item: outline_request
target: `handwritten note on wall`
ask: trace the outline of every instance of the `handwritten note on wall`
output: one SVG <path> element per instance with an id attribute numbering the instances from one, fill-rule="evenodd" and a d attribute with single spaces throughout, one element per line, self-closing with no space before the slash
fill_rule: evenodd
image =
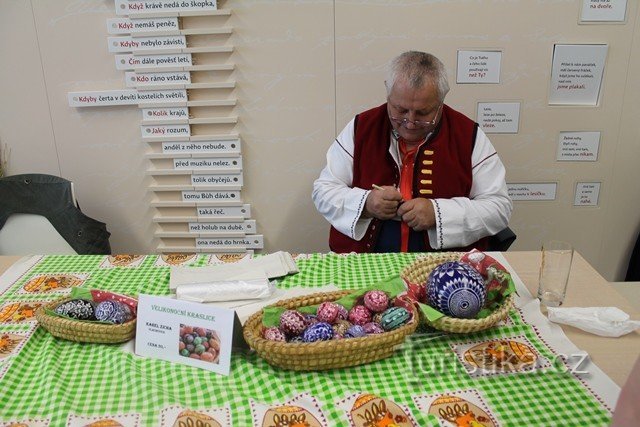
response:
<path id="1" fill-rule="evenodd" d="M 578 45 L 563 45 L 557 44 L 554 48 L 549 104 L 554 105 L 597 105 L 601 88 L 604 69 L 608 46 L 604 44 Z"/>

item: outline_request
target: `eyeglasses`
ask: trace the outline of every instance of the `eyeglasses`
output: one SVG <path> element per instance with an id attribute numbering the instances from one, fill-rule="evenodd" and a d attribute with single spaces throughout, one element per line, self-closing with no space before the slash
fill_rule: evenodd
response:
<path id="1" fill-rule="evenodd" d="M 432 127 L 436 125 L 439 113 L 442 107 L 441 103 L 436 112 L 435 116 L 433 120 L 429 121 L 410 120 L 406 118 L 396 118 L 392 116 L 389 116 L 390 120 L 399 125 L 406 127 L 407 124 L 411 124 L 418 128 L 428 128 Z"/>

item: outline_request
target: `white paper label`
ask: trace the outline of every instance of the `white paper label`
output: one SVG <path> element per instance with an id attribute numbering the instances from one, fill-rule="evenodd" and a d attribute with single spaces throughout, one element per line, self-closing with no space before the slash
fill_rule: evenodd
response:
<path id="1" fill-rule="evenodd" d="M 196 11 L 217 10 L 217 2 L 214 0 L 115 0 L 116 15 L 127 15 L 134 16 L 137 14 L 159 12 L 174 12 L 178 13 L 184 11 Z"/>
<path id="2" fill-rule="evenodd" d="M 627 0 L 583 0 L 581 20 L 585 22 L 621 22 L 625 20 L 627 4 Z"/>
<path id="3" fill-rule="evenodd" d="M 121 54 L 115 55 L 116 69 L 126 71 L 137 69 L 153 69 L 186 66 L 192 66 L 192 59 L 191 54 L 167 54 L 145 55 Z"/>
<path id="4" fill-rule="evenodd" d="M 558 145 L 557 156 L 557 161 L 597 161 L 600 139 L 600 132 L 560 132 Z"/>
<path id="5" fill-rule="evenodd" d="M 239 232 L 247 234 L 253 234 L 256 230 L 256 220 L 246 220 L 248 221 L 236 222 L 205 222 L 189 223 L 189 232 L 194 233 L 227 233 L 232 232 L 236 233 Z"/>
<path id="6" fill-rule="evenodd" d="M 574 206 L 598 206 L 598 201 L 601 182 L 579 182 L 576 186 L 576 191 L 574 201 Z"/>
<path id="7" fill-rule="evenodd" d="M 186 48 L 186 37 L 182 35 L 173 35 L 171 36 L 136 37 L 132 37 L 132 41 L 134 42 L 133 49 L 134 54 L 138 50 L 144 50 L 179 49 Z"/>
<path id="8" fill-rule="evenodd" d="M 127 34 L 132 35 L 143 32 L 157 32 L 178 31 L 179 29 L 178 17 L 169 17 L 165 18 L 141 18 L 137 19 L 119 18 L 107 19 L 107 29 L 109 34 L 115 34 L 122 35 Z"/>
<path id="9" fill-rule="evenodd" d="M 108 43 L 108 51 L 117 53 L 132 52 L 139 46 L 139 42 L 134 40 L 129 36 L 123 36 L 121 37 L 108 37 L 107 41 Z"/>
<path id="10" fill-rule="evenodd" d="M 502 52 L 498 51 L 458 51 L 457 70 L 457 83 L 499 83 L 500 77 L 501 60 Z"/>
<path id="11" fill-rule="evenodd" d="M 127 87 L 150 88 L 157 86 L 172 84 L 170 85 L 180 85 L 189 84 L 191 81 L 191 75 L 189 71 L 179 71 L 175 72 L 142 73 L 130 72 L 125 72 L 125 80 Z"/>
<path id="12" fill-rule="evenodd" d="M 155 121 L 178 120 L 189 120 L 189 112 L 188 107 L 158 107 L 156 108 L 146 108 L 142 109 L 142 120 L 147 121 Z"/>
<path id="13" fill-rule="evenodd" d="M 262 249 L 264 245 L 263 240 L 263 235 L 250 235 L 252 236 L 240 237 L 208 238 L 200 238 L 196 239 L 196 248 L 213 248 L 236 247 L 243 247 L 249 249 Z"/>
<path id="14" fill-rule="evenodd" d="M 549 104 L 556 105 L 597 105 L 600 92 L 608 46 L 604 45 L 555 45 L 553 59 Z"/>
<path id="15" fill-rule="evenodd" d="M 239 138 L 234 140 L 209 141 L 187 142 L 166 142 L 162 144 L 162 152 L 168 154 L 179 154 L 183 153 L 202 154 L 240 154 L 240 142 Z"/>
<path id="16" fill-rule="evenodd" d="M 219 158 L 198 158 L 174 159 L 174 169 L 189 169 L 193 170 L 200 169 L 223 169 L 242 170 L 242 157 L 221 157 Z"/>
<path id="17" fill-rule="evenodd" d="M 203 174 L 191 175 L 191 181 L 192 185 L 196 186 L 209 186 L 213 185 L 220 186 L 243 186 L 243 177 L 242 173 L 234 173 L 232 174 Z"/>
<path id="18" fill-rule="evenodd" d="M 240 191 L 182 191 L 182 201 L 240 201 Z"/>
<path id="19" fill-rule="evenodd" d="M 138 101 L 141 103 L 164 103 L 173 102 L 177 103 L 181 102 L 185 102 L 188 100 L 187 93 L 186 89 L 174 89 L 172 90 L 147 90 L 138 92 Z"/>
<path id="20" fill-rule="evenodd" d="M 186 124 L 187 125 L 145 125 L 141 126 L 141 133 L 143 138 L 155 138 L 183 136 L 190 136 L 190 125 Z"/>
<path id="21" fill-rule="evenodd" d="M 520 103 L 514 103 L 502 102 L 500 103 L 478 103 L 477 111 L 478 123 L 486 133 L 517 133 L 519 128 Z"/>
<path id="22" fill-rule="evenodd" d="M 99 91 L 83 92 L 68 92 L 68 98 L 69 106 L 74 107 L 107 106 L 120 105 L 133 105 L 138 104 L 137 93 L 136 89 L 129 89 L 127 90 Z"/>
<path id="23" fill-rule="evenodd" d="M 205 218 L 218 217 L 234 217 L 251 218 L 251 209 L 249 204 L 245 204 L 241 206 L 223 207 L 197 207 L 197 216 Z"/>
<path id="24" fill-rule="evenodd" d="M 507 183 L 508 193 L 512 200 L 516 201 L 533 200 L 531 201 L 551 200 L 555 200 L 556 196 L 557 183 Z"/>

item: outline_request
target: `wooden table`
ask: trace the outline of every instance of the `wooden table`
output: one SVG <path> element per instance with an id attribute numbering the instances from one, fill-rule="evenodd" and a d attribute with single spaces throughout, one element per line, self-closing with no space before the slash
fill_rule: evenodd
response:
<path id="1" fill-rule="evenodd" d="M 635 290 L 632 283 L 609 283 L 577 252 L 573 260 L 565 306 L 615 306 L 630 314 L 633 319 L 640 319 L 640 282 Z M 640 353 L 640 333 L 637 331 L 619 338 L 607 338 L 594 335 L 569 326 L 562 325 L 562 329 L 575 345 L 588 353 L 593 361 L 618 385 L 623 385 Z M 504 256 L 531 293 L 535 295 L 537 290 L 539 267 L 541 259 L 541 251 L 518 251 L 516 252 L 504 252 Z M 0 274 L 22 257 L 16 256 L 0 256 Z M 623 293 L 618 293 L 617 288 Z"/>

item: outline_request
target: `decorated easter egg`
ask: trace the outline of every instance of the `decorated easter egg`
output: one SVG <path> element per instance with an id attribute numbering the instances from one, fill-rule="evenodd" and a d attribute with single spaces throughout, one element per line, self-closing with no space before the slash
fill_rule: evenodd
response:
<path id="1" fill-rule="evenodd" d="M 348 320 L 352 323 L 358 325 L 362 325 L 371 321 L 372 315 L 370 311 L 363 305 L 356 305 L 349 311 Z"/>
<path id="2" fill-rule="evenodd" d="M 129 306 L 123 303 L 116 301 L 115 311 L 112 314 L 107 321 L 116 324 L 121 324 L 126 322 L 132 319 L 133 315 Z"/>
<path id="3" fill-rule="evenodd" d="M 116 309 L 117 303 L 113 300 L 106 300 L 101 302 L 96 306 L 95 313 L 96 319 L 100 321 L 108 321 L 115 312 L 117 308 Z"/>
<path id="4" fill-rule="evenodd" d="M 318 306 L 317 313 L 317 318 L 320 322 L 324 322 L 332 324 L 336 321 L 339 311 L 337 304 L 329 301 L 325 301 Z"/>
<path id="5" fill-rule="evenodd" d="M 305 342 L 309 342 L 322 341 L 329 340 L 333 338 L 334 332 L 332 327 L 329 323 L 323 322 L 319 322 L 309 327 L 303 332 L 302 339 Z"/>
<path id="6" fill-rule="evenodd" d="M 409 321 L 411 314 L 405 308 L 401 307 L 391 307 L 385 311 L 382 315 L 381 326 L 385 331 L 389 331 L 397 328 Z"/>
<path id="7" fill-rule="evenodd" d="M 363 325 L 363 327 L 364 331 L 368 334 L 376 334 L 383 333 L 384 331 L 380 324 L 372 322 L 370 322 Z"/>
<path id="8" fill-rule="evenodd" d="M 334 330 L 334 333 L 337 334 L 344 335 L 348 329 L 352 324 L 349 322 L 345 320 L 337 320 L 332 326 Z"/>
<path id="9" fill-rule="evenodd" d="M 363 300 L 364 306 L 374 313 L 383 312 L 389 305 L 389 299 L 386 293 L 380 290 L 372 290 L 365 293 Z"/>
<path id="10" fill-rule="evenodd" d="M 372 322 L 376 323 L 381 324 L 382 318 L 382 313 L 375 313 L 372 318 Z"/>
<path id="11" fill-rule="evenodd" d="M 72 299 L 74 300 L 67 301 L 57 306 L 54 310 L 57 314 L 80 320 L 95 320 L 95 306 L 92 301 L 80 299 Z"/>
<path id="12" fill-rule="evenodd" d="M 287 342 L 292 343 L 302 343 L 304 342 L 301 335 L 300 337 L 299 335 L 297 336 L 291 337 L 291 338 L 287 340 Z"/>
<path id="13" fill-rule="evenodd" d="M 538 355 L 528 344 L 514 340 L 497 339 L 485 341 L 465 351 L 464 356 L 464 362 L 474 367 L 493 372 L 514 372 L 534 369 L 538 360 Z"/>
<path id="14" fill-rule="evenodd" d="M 293 310 L 287 310 L 281 314 L 280 319 L 280 329 L 287 335 L 291 336 L 300 335 L 304 331 L 305 327 L 305 321 L 304 317 L 300 312 Z"/>
<path id="15" fill-rule="evenodd" d="M 446 422 L 455 425 L 462 425 L 463 421 L 467 423 L 463 425 L 479 425 L 489 427 L 495 427 L 497 424 L 494 418 L 483 409 L 471 402 L 460 397 L 452 395 L 443 395 L 432 402 L 429 408 L 428 413 L 433 415 Z"/>
<path id="16" fill-rule="evenodd" d="M 442 263 L 435 267 L 428 277 L 427 282 L 427 298 L 430 305 L 447 316 L 458 318 L 474 318 L 485 304 L 486 292 L 482 276 L 472 267 L 467 264 L 456 261 Z"/>
<path id="17" fill-rule="evenodd" d="M 319 321 L 316 315 L 310 314 L 305 314 L 303 315 L 304 317 L 305 327 L 307 327 L 311 325 L 319 322 Z"/>
<path id="18" fill-rule="evenodd" d="M 348 318 L 348 311 L 343 305 L 336 303 L 336 305 L 338 308 L 338 314 L 337 318 L 341 320 L 347 320 Z"/>
<path id="19" fill-rule="evenodd" d="M 367 335 L 362 325 L 359 325 L 355 324 L 348 328 L 348 329 L 344 336 L 346 338 L 356 338 L 363 337 Z"/>
<path id="20" fill-rule="evenodd" d="M 276 327 L 269 327 L 264 330 L 263 335 L 264 338 L 271 341 L 276 341 L 285 342 L 286 338 L 284 334 L 281 330 Z"/>

